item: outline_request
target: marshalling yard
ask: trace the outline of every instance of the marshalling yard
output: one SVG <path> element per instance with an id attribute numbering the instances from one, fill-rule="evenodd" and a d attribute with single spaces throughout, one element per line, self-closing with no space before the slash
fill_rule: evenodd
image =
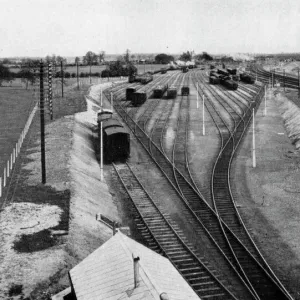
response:
<path id="1" fill-rule="evenodd" d="M 0 298 L 8 299 L 99 299 L 88 295 L 84 298 L 77 283 L 75 273 L 92 252 L 103 247 L 113 239 L 118 239 L 120 234 L 127 236 L 169 260 L 169 261 L 199 299 L 300 299 L 299 248 L 299 160 L 298 143 L 300 130 L 298 89 L 299 83 L 296 75 L 291 73 L 282 74 L 259 64 L 251 63 L 242 67 L 237 64 L 228 66 L 204 64 L 200 67 L 152 72 L 150 79 L 125 78 L 83 86 L 80 93 L 67 95 L 65 100 L 53 98 L 54 120 L 46 123 L 46 150 L 47 186 L 40 185 L 39 116 L 35 114 L 29 127 L 6 187 L 1 198 L 1 251 Z M 111 119 L 117 120 L 124 136 L 113 139 L 114 131 L 107 126 L 103 130 L 103 148 L 99 136 L 101 115 L 104 111 L 109 113 Z M 224 79 L 226 69 L 237 71 L 236 77 L 245 72 L 253 81 Z M 117 157 L 125 148 L 126 143 L 125 157 Z M 104 150 L 104 163 L 102 168 L 101 150 Z M 113 286 L 113 279 L 103 289 Z M 65 296 L 56 296 L 65 289 Z M 121 299 L 107 295 L 106 299 Z"/>

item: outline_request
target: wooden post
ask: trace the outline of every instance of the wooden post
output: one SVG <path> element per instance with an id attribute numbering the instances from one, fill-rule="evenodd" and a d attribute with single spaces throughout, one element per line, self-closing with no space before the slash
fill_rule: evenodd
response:
<path id="1" fill-rule="evenodd" d="M 252 154 L 253 164 L 253 168 L 257 167 L 256 166 L 256 156 L 255 141 L 255 111 L 253 107 L 253 127 L 252 142 Z"/>
<path id="2" fill-rule="evenodd" d="M 203 109 L 202 113 L 203 125 L 203 136 L 205 136 L 205 97 L 203 93 L 203 104 L 202 111 Z"/>
<path id="3" fill-rule="evenodd" d="M 63 83 L 64 85 L 63 80 L 64 75 L 63 68 L 63 61 L 61 61 L 61 85 L 62 99 L 64 96 L 64 94 Z"/>
<path id="4" fill-rule="evenodd" d="M 42 183 L 45 184 L 46 182 L 46 172 L 45 153 L 45 130 L 44 111 L 44 95 L 43 76 L 43 63 L 41 60 L 40 67 L 40 119 L 41 133 L 40 131 L 41 137 L 41 163 L 42 179 Z M 62 61 L 61 63 L 61 69 L 62 67 Z M 62 92 L 63 94 L 63 89 Z"/>
<path id="5" fill-rule="evenodd" d="M 265 97 L 264 101 L 265 99 L 264 103 L 265 101 L 264 110 L 264 116 L 266 116 L 267 112 L 266 104 L 267 96 L 267 90 L 265 85 L 265 95 L 264 99 Z"/>
<path id="6" fill-rule="evenodd" d="M 103 181 L 103 124 L 101 120 L 100 125 L 100 180 Z"/>
<path id="7" fill-rule="evenodd" d="M 283 70 L 283 74 L 284 78 L 283 77 L 284 85 L 284 93 L 285 91 L 285 70 Z"/>
<path id="8" fill-rule="evenodd" d="M 197 83 L 197 110 L 199 107 L 199 98 L 198 89 L 199 83 Z"/>
<path id="9" fill-rule="evenodd" d="M 4 174 L 3 179 L 3 187 L 7 186 L 6 185 L 6 168 L 4 168 L 4 172 L 3 176 Z"/>

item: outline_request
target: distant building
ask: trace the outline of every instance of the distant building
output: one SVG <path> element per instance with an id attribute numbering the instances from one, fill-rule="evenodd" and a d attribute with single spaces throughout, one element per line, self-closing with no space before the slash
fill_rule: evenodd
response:
<path id="1" fill-rule="evenodd" d="M 52 300 L 91 300 L 104 299 L 115 300 L 119 299 L 150 300 L 195 300 L 199 300 L 198 296 L 183 278 L 167 258 L 162 256 L 133 240 L 120 232 L 117 232 L 113 237 L 82 261 L 69 272 L 70 283 L 71 287 L 52 297 Z"/>

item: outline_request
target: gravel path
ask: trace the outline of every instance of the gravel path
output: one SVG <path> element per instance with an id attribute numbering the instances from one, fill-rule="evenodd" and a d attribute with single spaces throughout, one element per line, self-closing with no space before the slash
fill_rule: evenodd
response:
<path id="1" fill-rule="evenodd" d="M 252 168 L 251 150 L 252 134 L 251 128 L 245 138 L 237 158 L 232 167 L 233 178 L 232 183 L 234 193 L 237 197 L 240 212 L 256 243 L 271 267 L 296 299 L 300 299 L 300 291 L 299 287 L 300 277 L 300 238 L 299 234 L 300 226 L 299 218 L 300 212 L 300 194 L 299 182 L 300 176 L 299 172 L 300 154 L 294 147 L 287 135 L 282 116 L 286 109 L 287 98 L 280 93 L 268 92 L 267 116 L 263 116 L 263 103 L 256 114 L 256 138 L 257 168 Z"/>

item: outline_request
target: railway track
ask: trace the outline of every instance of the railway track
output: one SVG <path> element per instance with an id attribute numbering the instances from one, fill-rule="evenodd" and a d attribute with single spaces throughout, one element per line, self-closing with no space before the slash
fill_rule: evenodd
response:
<path id="1" fill-rule="evenodd" d="M 192 246 L 187 243 L 184 239 L 179 236 L 178 232 L 180 232 L 179 228 L 175 225 L 171 225 L 168 220 L 168 216 L 163 214 L 158 207 L 159 203 L 159 199 L 153 200 L 147 192 L 133 171 L 129 164 L 124 164 L 120 165 L 113 165 L 118 176 L 143 222 L 137 225 L 143 228 L 147 228 L 147 238 L 155 241 L 157 247 L 163 255 L 167 257 L 190 285 L 201 299 L 237 299 L 219 280 L 197 257 L 194 253 Z"/>
<path id="2" fill-rule="evenodd" d="M 274 83 L 275 81 L 279 82 L 281 86 L 284 86 L 288 88 L 292 88 L 297 89 L 299 90 L 300 84 L 299 80 L 297 77 L 287 73 L 285 77 L 282 73 L 278 73 L 280 72 L 275 70 L 272 72 L 265 70 L 262 66 L 256 65 L 251 65 L 250 68 L 250 72 L 255 76 L 261 81 L 269 85 L 272 81 Z"/>
<path id="3" fill-rule="evenodd" d="M 274 299 L 291 299 L 289 298 L 285 298 L 284 292 L 267 272 L 244 246 L 235 234 L 218 216 L 214 214 L 195 190 L 188 183 L 184 177 L 165 156 L 157 149 L 152 150 L 152 155 L 157 157 L 155 159 L 172 183 L 179 188 L 183 197 L 187 204 L 198 220 L 206 229 L 229 259 L 234 268 L 239 271 L 241 275 L 248 284 L 249 287 L 253 292 L 255 299 L 270 299 L 270 297 L 274 297 Z M 131 120 L 131 127 L 134 123 L 136 134 L 144 146 L 147 148 L 150 143 L 153 149 L 153 145 L 150 139 L 140 127 Z M 251 271 L 254 269 L 254 272 L 248 272 L 251 265 Z M 124 112 L 119 110 L 119 113 L 124 115 Z M 243 266 L 241 265 L 241 261 L 244 261 Z M 174 173 L 177 179 L 174 180 Z"/>
<path id="4" fill-rule="evenodd" d="M 270 268 L 259 252 L 247 231 L 235 206 L 230 187 L 230 168 L 233 155 L 251 119 L 251 109 L 255 107 L 254 102 L 245 112 L 243 116 L 232 130 L 227 127 L 229 131 L 219 130 L 223 145 L 220 149 L 219 154 L 214 166 L 212 174 L 212 192 L 214 205 L 219 217 L 225 222 L 228 228 L 225 228 L 221 221 L 220 224 L 234 256 L 237 260 L 243 274 L 250 287 L 259 299 L 269 299 L 270 296 L 273 299 L 284 299 L 280 297 L 286 297 L 290 300 L 290 296 Z M 232 234 L 236 235 L 246 248 L 242 251 Z M 232 110 L 226 107 L 227 112 L 232 115 Z M 216 124 L 219 129 L 221 119 Z M 260 274 L 260 281 L 257 280 L 258 274 Z M 259 92 L 262 94 L 263 90 Z"/>

